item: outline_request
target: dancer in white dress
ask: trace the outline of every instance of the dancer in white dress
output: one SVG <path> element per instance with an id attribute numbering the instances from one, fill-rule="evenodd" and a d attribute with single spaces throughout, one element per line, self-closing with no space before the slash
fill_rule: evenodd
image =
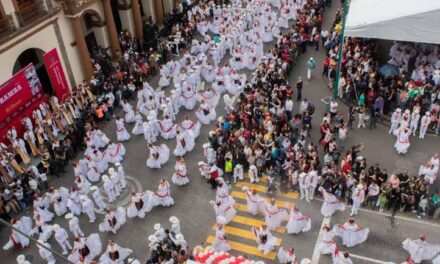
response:
<path id="1" fill-rule="evenodd" d="M 186 133 L 180 133 L 182 132 L 178 129 L 176 132 L 176 147 L 173 152 L 174 155 L 179 157 L 183 156 L 188 152 L 192 151 L 194 147 L 195 143 L 194 141 L 194 137 L 191 131 L 187 131 Z"/>
<path id="2" fill-rule="evenodd" d="M 106 210 L 106 214 L 104 218 L 102 223 L 99 224 L 99 231 L 102 232 L 112 232 L 114 235 L 126 221 L 126 213 L 124 208 L 123 207 L 119 207 L 114 211 L 112 211 L 108 209 Z"/>
<path id="3" fill-rule="evenodd" d="M 125 141 L 129 140 L 131 136 L 130 135 L 126 129 L 124 125 L 124 120 L 120 117 L 116 117 L 116 130 L 117 140 L 120 141 Z"/>
<path id="4" fill-rule="evenodd" d="M 126 123 L 133 123 L 135 120 L 135 115 L 133 109 L 133 107 L 124 99 L 121 104 L 122 104 L 122 107 L 125 114 L 124 118 Z"/>
<path id="5" fill-rule="evenodd" d="M 311 218 L 302 214 L 297 207 L 290 207 L 289 210 L 290 210 L 290 214 L 288 222 L 286 226 L 287 232 L 289 234 L 298 234 L 301 232 L 306 232 L 310 230 L 311 228 Z"/>
<path id="6" fill-rule="evenodd" d="M 247 205 L 247 209 L 250 214 L 255 215 L 259 214 L 260 212 L 264 212 L 263 206 L 264 208 L 264 202 L 260 197 L 255 189 L 254 188 L 251 192 L 248 187 L 244 186 L 242 189 L 245 194 L 246 194 Z"/>
<path id="7" fill-rule="evenodd" d="M 148 154 L 146 165 L 150 168 L 159 168 L 169 160 L 169 151 L 168 147 L 164 144 L 157 146 L 150 144 L 149 149 L 149 156 Z"/>
<path id="8" fill-rule="evenodd" d="M 30 242 L 29 238 L 12 229 L 12 233 L 9 237 L 8 241 L 3 247 L 4 250 L 7 250 L 13 248 L 13 247 L 22 248 L 29 246 Z M 12 218 L 10 222 L 13 227 L 22 232 L 26 234 L 32 234 L 32 220 L 30 217 L 24 216 L 17 220 L 13 218 Z"/>
<path id="9" fill-rule="evenodd" d="M 297 264 L 297 258 L 295 252 L 296 251 L 292 248 L 288 249 L 284 249 L 283 247 L 280 247 L 278 252 L 277 255 L 278 263 L 283 264 Z"/>
<path id="10" fill-rule="evenodd" d="M 106 250 L 101 256 L 99 259 L 99 262 L 105 264 L 121 264 L 125 263 L 125 259 L 127 259 L 129 255 L 133 252 L 131 249 L 121 247 L 112 240 L 109 240 L 108 245 Z"/>
<path id="11" fill-rule="evenodd" d="M 196 110 L 196 115 L 201 124 L 207 125 L 211 123 L 210 122 L 215 120 L 216 116 L 216 114 L 215 109 L 211 107 L 203 100 L 200 105 L 198 110 Z"/>
<path id="12" fill-rule="evenodd" d="M 258 245 L 258 250 L 263 251 L 263 255 L 265 255 L 265 256 L 271 252 L 275 247 L 277 242 L 276 241 L 275 237 L 271 234 L 267 225 L 264 224 L 260 227 L 252 227 L 252 231 L 255 237 L 256 241 Z"/>
<path id="13" fill-rule="evenodd" d="M 329 225 L 324 225 L 323 229 L 323 233 L 322 240 L 319 245 L 320 254 L 327 255 L 333 254 L 336 248 L 336 243 L 334 239 L 334 234 L 331 230 Z"/>
<path id="14" fill-rule="evenodd" d="M 175 168 L 176 172 L 173 174 L 172 178 L 172 182 L 177 185 L 181 186 L 185 185 L 189 183 L 189 179 L 187 173 L 187 169 L 185 161 L 183 158 L 180 158 L 180 159 L 176 161 Z"/>
<path id="15" fill-rule="evenodd" d="M 199 136 L 200 132 L 201 125 L 199 121 L 194 121 L 190 120 L 188 115 L 186 115 L 184 120 L 178 125 L 178 129 L 182 131 L 182 133 L 187 133 L 185 132 L 191 131 L 193 134 L 195 140 L 198 136 Z"/>
<path id="16" fill-rule="evenodd" d="M 157 141 L 154 131 L 154 129 L 149 122 L 143 122 L 143 129 L 144 137 L 147 142 L 147 145 L 149 145 Z M 153 118 L 149 116 L 146 118 L 148 118 L 152 119 Z"/>
<path id="17" fill-rule="evenodd" d="M 172 224 L 170 230 L 172 234 L 177 235 L 175 234 L 180 234 L 181 232 L 180 224 L 180 220 L 176 217 L 175 216 L 171 216 L 169 219 L 169 220 L 171 223 Z"/>
<path id="18" fill-rule="evenodd" d="M 79 263 L 83 264 L 87 263 L 89 264 L 94 263 L 94 259 L 101 254 L 102 250 L 102 246 L 99 234 L 95 233 L 91 233 L 88 237 L 75 237 L 73 248 L 71 252 L 67 258 L 70 262 L 75 263 Z"/>
<path id="19" fill-rule="evenodd" d="M 335 248 L 335 250 L 332 255 L 332 258 L 333 264 L 353 264 L 352 260 L 351 262 L 350 256 L 348 252 L 342 252 L 337 248 Z"/>
<path id="20" fill-rule="evenodd" d="M 228 242 L 225 235 L 224 224 L 221 224 L 217 223 L 216 226 L 215 240 L 212 244 L 211 246 L 218 252 L 226 252 L 232 249 Z M 216 221 L 218 222 L 224 222 L 225 220 L 220 217 L 221 218 Z"/>
<path id="21" fill-rule="evenodd" d="M 322 194 L 323 198 L 323 202 L 321 208 L 321 214 L 325 217 L 329 217 L 333 215 L 336 211 L 344 211 L 345 209 L 345 203 L 342 202 L 337 199 L 336 196 L 331 193 L 327 192 L 322 186 L 318 189 Z"/>
<path id="22" fill-rule="evenodd" d="M 233 175 L 234 183 L 236 183 L 238 179 L 239 181 L 243 180 L 243 168 L 241 164 L 236 164 L 235 168 L 234 166 Z"/>
<path id="23" fill-rule="evenodd" d="M 171 196 L 171 191 L 169 182 L 165 179 L 161 178 L 158 188 L 156 192 L 153 192 L 149 191 L 149 204 L 147 212 L 149 212 L 153 207 L 161 205 L 166 207 L 174 205 L 174 200 Z"/>
<path id="24" fill-rule="evenodd" d="M 118 144 L 112 143 L 111 140 L 109 144 L 107 147 L 106 152 L 107 156 L 106 156 L 109 163 L 112 163 L 121 162 L 123 159 L 124 154 L 125 156 L 126 150 L 123 144 L 121 143 L 116 143 Z M 92 181 L 95 182 L 97 181 Z"/>
<path id="25" fill-rule="evenodd" d="M 135 119 L 135 124 L 132 130 L 132 134 L 135 135 L 140 135 L 144 132 L 143 129 L 143 119 L 141 114 L 140 111 L 137 110 L 136 112 Z"/>
<path id="26" fill-rule="evenodd" d="M 420 263 L 425 260 L 430 260 L 440 252 L 440 245 L 438 244 L 431 244 L 426 241 L 426 238 L 423 234 L 419 239 L 413 240 L 409 238 L 408 238 L 404 241 L 402 243 L 403 248 L 409 253 L 415 263 Z"/>
<path id="27" fill-rule="evenodd" d="M 223 220 L 225 221 L 221 221 L 220 224 L 225 224 L 225 225 L 229 223 L 235 215 L 236 214 L 236 210 L 230 205 L 222 203 L 222 202 L 223 201 L 219 200 L 215 202 L 214 201 L 210 201 L 211 206 L 213 206 L 215 212 L 216 218 L 216 220 L 222 219 L 221 220 L 225 219 Z"/>
<path id="28" fill-rule="evenodd" d="M 411 131 L 406 127 L 402 127 L 395 130 L 394 130 L 393 134 L 397 137 L 396 142 L 394 145 L 394 146 L 396 150 L 399 154 L 406 154 L 410 146 L 409 135 L 410 137 Z"/>
<path id="29" fill-rule="evenodd" d="M 354 219 L 350 219 L 349 221 L 343 224 L 338 224 L 333 227 L 333 232 L 336 236 L 340 236 L 342 238 L 343 244 L 347 247 L 353 247 L 364 242 L 367 238 L 369 233 L 369 229 L 367 228 L 360 227 L 355 223 Z"/>
<path id="30" fill-rule="evenodd" d="M 162 120 L 158 120 L 157 123 L 159 132 L 162 138 L 166 140 L 175 138 L 176 134 L 176 126 L 168 115 L 165 115 L 164 119 Z"/>
<path id="31" fill-rule="evenodd" d="M 287 211 L 284 209 L 279 209 L 277 205 L 275 204 L 275 200 L 273 199 L 269 201 L 271 202 L 265 201 L 263 204 L 265 218 L 265 222 L 269 228 L 271 230 L 275 230 L 282 225 L 282 223 L 288 215 Z"/>
<path id="32" fill-rule="evenodd" d="M 147 192 L 139 193 L 132 192 L 132 194 L 131 203 L 127 209 L 127 217 L 130 218 L 138 217 L 142 219 L 145 217 L 145 212 L 149 209 L 147 208 L 148 204 L 149 197 Z"/>

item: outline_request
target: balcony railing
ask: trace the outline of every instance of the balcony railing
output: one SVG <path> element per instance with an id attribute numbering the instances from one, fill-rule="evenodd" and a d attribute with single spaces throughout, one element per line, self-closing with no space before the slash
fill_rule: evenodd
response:
<path id="1" fill-rule="evenodd" d="M 16 28 L 13 21 L 11 16 L 9 15 L 7 15 L 7 16 L 1 19 L 0 20 L 0 39 L 1 39 L 6 36 L 7 36 L 17 30 L 16 29 Z"/>
<path id="2" fill-rule="evenodd" d="M 88 6 L 98 1 L 99 0 L 56 0 L 57 2 L 61 2 L 64 10 L 64 13 L 68 15 L 75 15 L 83 10 Z"/>
<path id="3" fill-rule="evenodd" d="M 19 11 L 16 11 L 16 14 L 18 22 L 20 27 L 23 27 L 30 24 L 38 19 L 47 15 L 52 11 L 52 8 L 48 6 L 44 0 L 37 0 L 32 4 Z"/>

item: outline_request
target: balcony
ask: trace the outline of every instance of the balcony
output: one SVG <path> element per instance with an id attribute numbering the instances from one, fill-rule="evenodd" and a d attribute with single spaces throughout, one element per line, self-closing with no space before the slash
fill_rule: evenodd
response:
<path id="1" fill-rule="evenodd" d="M 98 1 L 99 0 L 56 0 L 56 1 L 61 3 L 65 14 L 73 16 L 85 9 L 85 8 Z"/>
<path id="2" fill-rule="evenodd" d="M 19 24 L 20 27 L 24 27 L 50 14 L 53 9 L 52 4 L 51 6 L 50 0 L 46 1 L 40 0 L 38 0 L 33 3 L 22 9 L 23 10 L 16 11 L 17 20 Z"/>
<path id="3" fill-rule="evenodd" d="M 33 28 L 41 22 L 54 16 L 59 12 L 60 8 L 54 7 L 52 4 L 51 0 L 35 0 L 28 5 L 21 8 L 21 10 L 13 12 L 0 20 L 0 45 L 14 38 L 19 35 L 24 33 Z"/>
<path id="4" fill-rule="evenodd" d="M 0 39 L 2 39 L 7 36 L 16 31 L 16 28 L 13 21 L 11 16 L 9 15 L 1 19 L 0 20 Z"/>

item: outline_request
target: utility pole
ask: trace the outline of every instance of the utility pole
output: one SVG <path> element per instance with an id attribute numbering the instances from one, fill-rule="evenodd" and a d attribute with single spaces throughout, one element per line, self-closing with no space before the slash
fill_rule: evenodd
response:
<path id="1" fill-rule="evenodd" d="M 40 243 L 35 239 L 27 234 L 24 233 L 20 230 L 16 228 L 12 225 L 6 221 L 1 218 L 0 219 L 0 223 L 1 223 L 12 229 L 17 232 L 26 237 L 37 244 L 38 245 L 49 251 L 58 257 L 62 259 L 65 263 L 74 264 L 76 264 L 71 262 L 66 258 L 66 257 L 59 253 L 55 251 L 50 248 L 46 247 L 45 245 Z"/>
<path id="2" fill-rule="evenodd" d="M 342 30 L 340 38 L 339 50 L 338 55 L 338 61 L 336 78 L 334 87 L 333 88 L 333 97 L 335 100 L 338 96 L 338 88 L 341 71 L 342 58 L 342 54 L 344 45 L 345 27 L 346 20 L 347 6 L 347 0 L 344 0 L 343 10 L 342 23 Z"/>

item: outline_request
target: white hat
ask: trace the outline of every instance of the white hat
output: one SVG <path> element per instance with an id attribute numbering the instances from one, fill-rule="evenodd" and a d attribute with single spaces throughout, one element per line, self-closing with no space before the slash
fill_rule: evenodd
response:
<path id="1" fill-rule="evenodd" d="M 104 182 L 109 181 L 109 180 L 108 176 L 104 174 L 102 177 L 102 179 Z"/>
<path id="2" fill-rule="evenodd" d="M 119 162 L 117 162 L 113 165 L 117 166 L 121 166 L 121 163 Z"/>
<path id="3" fill-rule="evenodd" d="M 363 189 L 363 184 L 358 184 L 356 187 L 359 189 Z"/>
<path id="4" fill-rule="evenodd" d="M 237 164 L 236 167 L 237 168 L 242 168 L 242 165 L 241 164 Z"/>
<path id="5" fill-rule="evenodd" d="M 177 92 L 175 91 L 177 90 L 174 89 L 170 90 L 171 95 L 172 94 L 175 94 Z"/>
<path id="6" fill-rule="evenodd" d="M 58 224 L 54 224 L 52 227 L 53 232 L 54 231 L 56 231 L 60 230 L 60 226 Z"/>
<path id="7" fill-rule="evenodd" d="M 399 108 L 398 107 L 395 111 L 399 113 L 401 112 L 401 109 Z"/>
<path id="8" fill-rule="evenodd" d="M 153 120 L 153 116 L 152 115 L 148 115 L 147 118 L 148 122 L 149 121 Z"/>
<path id="9" fill-rule="evenodd" d="M 115 172 L 114 168 L 109 168 L 108 171 L 109 174 L 113 174 Z"/>
<path id="10" fill-rule="evenodd" d="M 223 122 L 223 116 L 219 116 L 218 118 L 218 122 Z"/>
<path id="11" fill-rule="evenodd" d="M 224 100 L 230 99 L 229 95 L 227 94 L 226 93 L 223 97 Z"/>
<path id="12" fill-rule="evenodd" d="M 159 230 L 161 227 L 160 223 L 156 223 L 154 226 L 154 230 Z"/>
<path id="13" fill-rule="evenodd" d="M 215 135 L 215 131 L 209 131 L 209 136 L 211 136 Z"/>
<path id="14" fill-rule="evenodd" d="M 18 255 L 16 259 L 18 264 L 23 263 L 25 260 L 25 256 L 21 254 L 22 255 Z"/>
<path id="15" fill-rule="evenodd" d="M 154 235 L 150 235 L 148 238 L 148 240 L 152 242 L 156 242 L 157 240 L 156 236 Z"/>
<path id="16" fill-rule="evenodd" d="M 197 163 L 199 164 L 197 165 L 201 166 L 207 164 L 205 162 L 201 161 Z"/>
<path id="17" fill-rule="evenodd" d="M 209 148 L 210 146 L 210 144 L 208 143 L 204 143 L 203 146 L 203 148 Z"/>
<path id="18" fill-rule="evenodd" d="M 99 189 L 98 188 L 97 186 L 91 186 L 90 189 L 91 191 L 95 191 Z"/>
<path id="19" fill-rule="evenodd" d="M 170 222 L 173 223 L 177 223 L 179 221 L 177 217 L 173 216 L 172 215 L 169 219 Z"/>
<path id="20" fill-rule="evenodd" d="M 68 213 L 65 215 L 65 219 L 72 219 L 73 218 L 73 214 L 72 213 Z M 95 187 L 94 185 L 93 187 Z"/>
<path id="21" fill-rule="evenodd" d="M 301 264 L 310 264 L 311 262 L 311 260 L 307 258 L 303 258 L 305 259 L 302 259 Z"/>
<path id="22" fill-rule="evenodd" d="M 155 116 L 156 115 L 156 111 L 155 110 L 151 110 L 149 113 L 149 115 Z"/>
<path id="23" fill-rule="evenodd" d="M 184 240 L 184 236 L 181 234 L 177 234 L 176 236 L 176 240 L 180 241 Z"/>
<path id="24" fill-rule="evenodd" d="M 426 110 L 425 115 L 430 115 L 430 113 L 431 112 L 427 111 Z"/>

